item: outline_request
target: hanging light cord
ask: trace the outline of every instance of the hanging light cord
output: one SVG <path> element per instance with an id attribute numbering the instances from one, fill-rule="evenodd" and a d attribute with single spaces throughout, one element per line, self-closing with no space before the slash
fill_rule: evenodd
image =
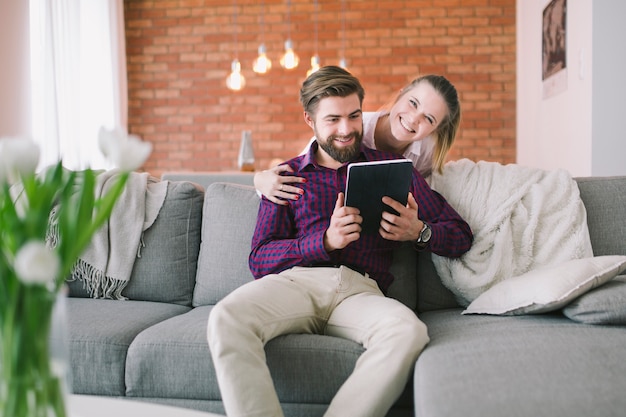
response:
<path id="1" fill-rule="evenodd" d="M 315 51 L 315 55 L 318 55 L 318 5 L 318 0 L 315 0 L 314 4 L 315 16 L 315 26 L 314 33 Z"/>
<path id="2" fill-rule="evenodd" d="M 291 24 L 290 21 L 290 17 L 291 1 L 289 0 L 287 0 L 287 21 L 288 25 L 287 34 L 288 34 L 287 39 L 290 40 L 290 28 Z"/>
<path id="3" fill-rule="evenodd" d="M 341 49 L 342 59 L 345 60 L 346 38 L 345 34 L 346 32 L 346 24 L 345 20 L 346 10 L 346 0 L 342 0 L 342 19 L 341 24 L 342 36 Z"/>
<path id="4" fill-rule="evenodd" d="M 264 12 L 265 14 L 264 5 L 264 1 L 262 1 L 261 4 L 260 22 L 261 32 L 261 43 L 264 43 L 265 39 L 265 35 Z"/>
<path id="5" fill-rule="evenodd" d="M 233 33 L 234 37 L 235 49 L 235 58 L 238 59 L 238 46 L 237 25 L 237 7 L 236 0 L 233 0 L 233 22 L 234 28 Z"/>

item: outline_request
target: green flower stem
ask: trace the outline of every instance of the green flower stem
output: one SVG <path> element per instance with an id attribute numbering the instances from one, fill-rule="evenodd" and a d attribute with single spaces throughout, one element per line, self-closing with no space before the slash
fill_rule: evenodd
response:
<path id="1" fill-rule="evenodd" d="M 0 185 L 0 417 L 66 417 L 64 379 L 50 357 L 50 335 L 52 311 L 59 291 L 79 257 L 86 248 L 93 236 L 109 218 L 116 202 L 124 189 L 130 173 L 121 173 L 103 195 L 96 198 L 97 173 L 91 170 L 72 172 L 65 170 L 60 163 L 38 176 L 33 175 L 22 179 L 20 197 L 16 200 L 7 184 Z M 14 268 L 16 254 L 30 240 L 45 242 L 51 227 L 58 227 L 54 244 L 50 243 L 61 262 L 60 270 L 53 274 L 55 279 L 48 283 L 25 283 L 17 275 Z M 52 215 L 53 224 L 49 224 Z"/>
<path id="2" fill-rule="evenodd" d="M 64 398 L 65 393 L 62 376 L 54 374 L 49 351 L 50 320 L 56 296 L 44 287 L 22 285 L 17 288 L 9 305 L 3 306 L 0 326 L 0 415 L 18 417 L 66 417 Z M 17 281 L 17 277 L 11 276 L 9 280 Z"/>

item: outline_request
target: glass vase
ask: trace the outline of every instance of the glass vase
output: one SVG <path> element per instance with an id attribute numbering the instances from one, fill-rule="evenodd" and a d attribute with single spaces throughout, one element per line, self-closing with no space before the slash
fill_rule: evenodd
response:
<path id="1" fill-rule="evenodd" d="M 48 290 L 44 286 L 20 285 L 15 290 L 9 303 L 0 307 L 0 416 L 11 417 L 66 417 L 67 373 L 67 350 L 61 347 L 65 344 L 65 329 L 64 294 L 57 294 Z M 59 299 L 59 308 L 54 309 Z M 57 333 L 52 338 L 50 333 Z"/>
<path id="2" fill-rule="evenodd" d="M 251 172 L 255 171 L 255 159 L 252 141 L 251 131 L 245 129 L 242 134 L 238 158 L 238 164 L 240 171 Z"/>

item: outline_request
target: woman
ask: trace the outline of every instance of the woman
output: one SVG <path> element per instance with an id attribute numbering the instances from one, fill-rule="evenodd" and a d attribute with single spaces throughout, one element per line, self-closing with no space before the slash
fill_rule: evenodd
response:
<path id="1" fill-rule="evenodd" d="M 416 169 L 425 177 L 430 175 L 433 169 L 441 172 L 448 152 L 454 141 L 460 124 L 461 110 L 456 89 L 445 77 L 437 75 L 425 75 L 412 81 L 401 90 L 391 105 L 378 112 L 363 112 L 363 144 L 371 148 L 393 152 L 412 161 Z M 279 165 L 273 168 L 255 174 L 254 183 L 257 190 L 275 204 L 287 204 L 286 199 L 297 199 L 303 191 L 296 185 L 304 180 L 296 176 L 280 175 L 291 171 L 287 165 Z"/>

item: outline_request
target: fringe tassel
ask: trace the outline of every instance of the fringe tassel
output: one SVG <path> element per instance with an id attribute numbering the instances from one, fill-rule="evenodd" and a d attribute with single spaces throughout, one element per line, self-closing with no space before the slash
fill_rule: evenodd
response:
<path id="1" fill-rule="evenodd" d="M 45 237 L 46 243 L 49 248 L 54 249 L 58 244 L 59 229 L 58 226 L 58 220 L 56 215 L 59 208 L 56 205 L 51 211 L 49 215 L 48 226 Z"/>
<path id="2" fill-rule="evenodd" d="M 74 267 L 70 279 L 71 281 L 78 280 L 83 283 L 83 288 L 86 289 L 91 297 L 97 299 L 101 298 L 104 299 L 127 300 L 121 293 L 126 286 L 128 282 L 123 280 L 119 280 L 106 276 L 103 271 L 97 269 L 80 259 L 79 258 Z"/>
<path id="3" fill-rule="evenodd" d="M 106 276 L 104 272 L 95 268 L 79 258 L 73 267 L 71 275 L 66 281 L 73 281 L 78 280 L 83 283 L 83 289 L 87 290 L 91 298 L 95 298 L 123 300 L 129 299 L 121 294 L 121 293 L 128 283 L 128 281 L 116 279 Z M 57 213 L 58 208 L 54 207 L 49 215 L 48 228 L 45 238 L 47 246 L 54 249 L 58 245 L 59 233 Z M 141 258 L 141 248 L 145 246 L 143 231 L 137 253 L 137 257 Z"/>
<path id="4" fill-rule="evenodd" d="M 140 241 L 137 252 L 137 258 L 141 258 L 141 251 L 146 245 L 145 246 L 144 236 L 144 232 L 142 232 L 140 237 Z"/>

